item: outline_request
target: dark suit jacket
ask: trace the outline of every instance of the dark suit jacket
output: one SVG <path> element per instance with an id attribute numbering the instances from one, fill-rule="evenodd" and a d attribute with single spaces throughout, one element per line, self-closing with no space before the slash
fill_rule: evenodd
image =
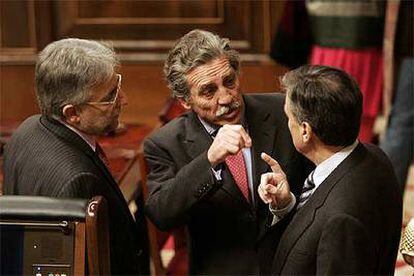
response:
<path id="1" fill-rule="evenodd" d="M 252 150 L 255 205 L 251 205 L 246 201 L 225 166 L 222 172 L 223 180 L 218 182 L 214 177 L 207 156 L 207 151 L 213 141 L 202 125 L 195 113 L 189 112 L 171 122 L 155 133 L 144 142 L 144 149 L 150 172 L 148 176 L 149 197 L 146 204 L 146 213 L 156 226 L 165 230 L 184 225 L 188 225 L 190 252 L 190 274 L 259 274 L 257 251 L 255 247 L 260 231 L 264 227 L 268 213 L 268 207 L 261 202 L 257 193 L 257 187 L 260 181 L 260 175 L 268 170 L 268 166 L 260 158 L 260 152 L 267 152 L 277 159 L 287 173 L 294 193 L 299 193 L 306 174 L 304 170 L 304 158 L 295 151 L 287 126 L 287 120 L 283 111 L 284 95 L 280 94 L 244 95 L 245 107 L 245 118 L 253 143 Z"/>
<path id="2" fill-rule="evenodd" d="M 141 248 L 142 244 L 137 236 L 137 228 L 122 194 L 110 173 L 99 157 L 95 154 L 89 145 L 78 135 L 57 121 L 43 116 L 36 115 L 29 118 L 19 127 L 5 147 L 4 160 L 4 194 L 15 195 L 32 195 L 74 198 L 84 198 L 89 199 L 96 195 L 101 195 L 105 197 L 108 204 L 110 239 L 111 274 L 137 274 L 142 272 L 140 267 L 144 267 Z"/>
<path id="3" fill-rule="evenodd" d="M 338 274 L 347 275 L 351 274 L 370 275 L 393 275 L 401 230 L 402 200 L 393 169 L 385 154 L 378 148 L 372 145 L 365 145 L 359 144 L 353 152 L 339 165 L 317 189 L 306 204 L 295 214 L 281 238 L 273 262 L 272 274 L 283 275 L 303 275 L 308 274 L 329 275 Z"/>

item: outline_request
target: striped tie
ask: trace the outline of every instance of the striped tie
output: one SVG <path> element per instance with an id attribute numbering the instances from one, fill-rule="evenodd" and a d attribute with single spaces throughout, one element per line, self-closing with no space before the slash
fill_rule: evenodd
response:
<path id="1" fill-rule="evenodd" d="M 314 190 L 315 186 L 313 179 L 313 177 L 314 171 L 312 171 L 306 180 L 305 180 L 301 195 L 299 199 L 299 202 L 297 206 L 297 209 L 300 209 L 308 200 L 312 194 Z"/>

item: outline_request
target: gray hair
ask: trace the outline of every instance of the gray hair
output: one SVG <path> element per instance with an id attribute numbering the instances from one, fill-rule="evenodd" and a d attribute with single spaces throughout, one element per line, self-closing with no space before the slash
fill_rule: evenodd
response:
<path id="1" fill-rule="evenodd" d="M 91 89 L 100 85 L 110 80 L 119 65 L 115 52 L 112 48 L 95 41 L 73 38 L 67 38 L 52 43 L 46 46 L 39 54 L 35 70 L 36 93 L 38 101 L 42 114 L 58 118 L 62 117 L 62 107 L 67 104 L 81 104 L 89 100 L 91 96 Z"/>
<path id="2" fill-rule="evenodd" d="M 188 100 L 190 95 L 190 91 L 186 76 L 187 73 L 196 67 L 207 63 L 210 61 L 223 56 L 227 58 L 231 66 L 237 74 L 239 73 L 240 63 L 240 58 L 238 52 L 230 48 L 229 40 L 225 38 L 221 38 L 217 35 L 207 31 L 197 29 L 192 31 L 191 31 L 178 40 L 174 47 L 170 51 L 167 59 L 164 65 L 164 74 L 168 83 L 168 86 L 171 90 L 174 97 Z"/>

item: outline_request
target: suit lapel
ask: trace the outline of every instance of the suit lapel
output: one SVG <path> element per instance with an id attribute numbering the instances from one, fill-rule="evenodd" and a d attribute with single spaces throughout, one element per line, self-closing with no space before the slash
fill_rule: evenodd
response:
<path id="1" fill-rule="evenodd" d="M 277 136 L 278 126 L 277 124 L 272 124 L 271 119 L 272 115 L 268 112 L 264 113 L 260 104 L 252 97 L 244 96 L 246 107 L 245 117 L 247 122 L 250 135 L 253 143 L 251 153 L 252 157 L 253 184 L 256 201 L 260 200 L 257 192 L 257 188 L 260 182 L 261 174 L 265 173 L 268 167 L 266 163 L 262 160 L 260 156 L 263 151 L 271 155 L 272 155 L 276 136 Z"/>
<path id="2" fill-rule="evenodd" d="M 53 119 L 42 116 L 40 120 L 43 125 L 57 136 L 66 141 L 72 145 L 77 148 L 89 158 L 92 160 L 95 165 L 106 179 L 108 181 L 102 181 L 102 185 L 108 183 L 111 190 L 113 190 L 115 194 L 117 194 L 119 199 L 122 199 L 122 201 L 125 201 L 124 197 L 112 175 L 107 167 L 103 162 L 86 142 L 78 135 L 68 128 L 63 125 L 59 122 Z M 126 204 L 122 204 L 122 208 L 130 217 L 131 215 L 128 208 L 125 208 Z"/>
<path id="3" fill-rule="evenodd" d="M 183 141 L 186 145 L 187 153 L 190 158 L 193 159 L 195 158 L 205 151 L 207 151 L 210 146 L 212 142 L 212 139 L 200 122 L 195 113 L 191 111 L 184 116 L 188 116 L 188 120 L 186 120 L 186 136 Z"/>
<path id="4" fill-rule="evenodd" d="M 194 112 L 189 112 L 187 116 L 189 117 L 186 123 L 187 134 L 184 142 L 187 146 L 187 153 L 190 158 L 193 159 L 200 155 L 208 150 L 213 140 L 212 139 L 203 126 Z M 251 205 L 247 202 L 242 193 L 235 182 L 228 169 L 226 168 L 222 170 L 222 177 L 223 181 L 222 189 L 224 190 L 237 201 L 244 205 L 247 209 L 251 209 Z"/>
<path id="5" fill-rule="evenodd" d="M 280 274 L 287 260 L 288 255 L 298 240 L 314 220 L 316 212 L 324 203 L 332 190 L 335 186 L 344 176 L 346 174 L 356 166 L 364 156 L 366 150 L 362 144 L 358 144 L 354 151 L 325 179 L 303 207 L 297 211 L 292 220 L 284 232 L 282 236 L 273 261 L 273 270 L 276 274 Z"/>

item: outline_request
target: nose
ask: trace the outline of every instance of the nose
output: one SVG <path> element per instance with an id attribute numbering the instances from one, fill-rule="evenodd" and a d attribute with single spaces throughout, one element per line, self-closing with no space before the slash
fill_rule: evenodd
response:
<path id="1" fill-rule="evenodd" d="M 229 90 L 224 87 L 220 87 L 218 95 L 218 104 L 223 105 L 227 105 L 229 104 L 233 101 L 233 97 Z"/>

